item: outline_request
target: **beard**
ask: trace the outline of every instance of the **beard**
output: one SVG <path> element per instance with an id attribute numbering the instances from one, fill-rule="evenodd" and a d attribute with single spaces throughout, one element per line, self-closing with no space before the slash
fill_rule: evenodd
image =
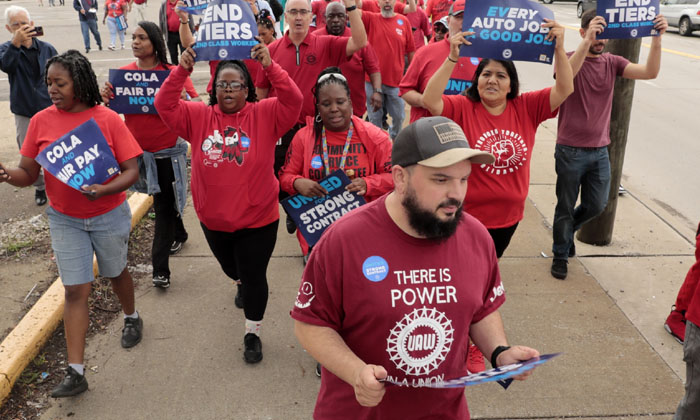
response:
<path id="1" fill-rule="evenodd" d="M 595 55 L 601 55 L 603 52 L 605 48 L 605 45 L 603 44 L 600 44 L 596 45 L 592 45 L 589 49 L 589 53 Z M 597 48 L 602 45 L 603 49 L 602 47 L 599 51 Z"/>
<path id="2" fill-rule="evenodd" d="M 436 210 L 446 206 L 457 206 L 458 208 L 452 219 L 447 221 L 443 221 L 438 218 L 435 213 L 422 208 L 419 204 L 414 190 L 409 187 L 402 201 L 402 204 L 407 213 L 410 226 L 420 235 L 428 239 L 434 239 L 443 240 L 448 238 L 454 234 L 458 225 L 462 218 L 462 203 L 455 199 L 449 199 L 440 204 Z"/>

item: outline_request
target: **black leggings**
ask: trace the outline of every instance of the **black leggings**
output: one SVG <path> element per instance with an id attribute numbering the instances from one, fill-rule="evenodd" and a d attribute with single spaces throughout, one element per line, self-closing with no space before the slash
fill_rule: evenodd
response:
<path id="1" fill-rule="evenodd" d="M 500 259 L 504 252 L 507 248 L 514 233 L 519 223 L 517 223 L 509 227 L 493 229 L 487 229 L 492 238 L 496 249 L 497 257 Z"/>
<path id="2" fill-rule="evenodd" d="M 178 213 L 176 198 L 173 184 L 175 180 L 171 159 L 164 158 L 156 160 L 158 181 L 161 192 L 153 195 L 153 203 L 155 215 L 155 222 L 154 237 L 152 247 L 152 256 L 153 276 L 163 276 L 170 277 L 169 263 L 170 249 L 174 240 L 182 242 L 186 241 L 188 237 L 182 219 Z"/>
<path id="3" fill-rule="evenodd" d="M 246 319 L 253 321 L 262 321 L 268 300 L 268 285 L 266 275 L 267 267 L 276 243 L 279 220 L 262 227 L 243 229 L 233 232 L 226 232 L 209 230 L 205 225 L 200 223 L 209 246 L 227 276 L 234 280 L 241 280 L 240 292 L 244 303 L 244 312 Z"/>

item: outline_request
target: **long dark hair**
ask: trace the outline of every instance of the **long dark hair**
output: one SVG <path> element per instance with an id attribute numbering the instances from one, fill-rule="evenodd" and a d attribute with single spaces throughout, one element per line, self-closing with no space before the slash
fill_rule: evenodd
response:
<path id="1" fill-rule="evenodd" d="M 209 93 L 209 105 L 214 105 L 218 104 L 215 92 L 219 74 L 222 70 L 229 68 L 237 70 L 243 78 L 248 91 L 248 95 L 246 98 L 246 102 L 257 102 L 257 98 L 254 85 L 245 63 L 240 60 L 223 60 L 218 63 L 213 78 L 211 90 Z"/>
<path id="2" fill-rule="evenodd" d="M 313 129 L 316 145 L 320 141 L 323 125 L 317 105 L 319 100 L 318 95 L 321 88 L 331 84 L 336 84 L 342 86 L 345 90 L 348 96 L 348 100 L 350 100 L 350 90 L 346 80 L 340 69 L 337 67 L 328 67 L 320 72 L 315 85 L 312 90 L 314 98 L 315 115 Z M 320 82 L 319 81 L 325 74 L 338 74 L 343 78 L 332 75 Z"/>
<path id="3" fill-rule="evenodd" d="M 513 99 L 517 97 L 519 93 L 519 83 L 517 71 L 513 62 L 512 61 L 491 59 L 486 58 L 481 60 L 474 74 L 471 86 L 464 92 L 464 95 L 474 102 L 480 102 L 481 99 L 478 90 L 478 80 L 485 67 L 492 62 L 497 62 L 503 65 L 510 79 L 510 91 L 505 98 L 509 99 Z"/>
<path id="4" fill-rule="evenodd" d="M 56 64 L 60 64 L 65 68 L 72 78 L 74 95 L 80 102 L 91 108 L 101 103 L 102 99 L 100 94 L 96 76 L 89 61 L 77 50 L 71 49 L 59 55 L 54 56 L 47 61 L 45 69 L 45 83 L 48 83 L 48 70 L 51 65 Z"/>
<path id="5" fill-rule="evenodd" d="M 165 42 L 164 41 L 163 35 L 158 25 L 149 21 L 141 21 L 137 23 L 146 33 L 152 45 L 155 56 L 162 65 L 167 68 L 169 63 L 167 59 Z"/>

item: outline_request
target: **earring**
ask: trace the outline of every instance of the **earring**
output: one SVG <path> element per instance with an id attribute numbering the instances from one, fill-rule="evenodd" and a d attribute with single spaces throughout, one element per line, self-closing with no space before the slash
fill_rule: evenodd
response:
<path id="1" fill-rule="evenodd" d="M 320 114 L 317 114 L 315 118 L 315 122 L 319 123 L 323 122 L 322 121 Z"/>

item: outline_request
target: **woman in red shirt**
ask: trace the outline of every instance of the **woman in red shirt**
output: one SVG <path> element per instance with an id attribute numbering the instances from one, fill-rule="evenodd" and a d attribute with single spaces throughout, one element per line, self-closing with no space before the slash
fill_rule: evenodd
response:
<path id="1" fill-rule="evenodd" d="M 125 49 L 125 37 L 126 27 L 121 27 L 122 24 L 117 21 L 121 20 L 125 26 L 127 21 L 128 3 L 126 0 L 105 0 L 105 13 L 103 19 L 103 24 L 106 24 L 110 33 L 110 44 L 108 48 L 111 50 L 115 50 L 116 36 L 119 35 L 121 45 L 121 49 Z"/>
<path id="2" fill-rule="evenodd" d="M 137 157 L 141 154 L 141 149 L 119 116 L 114 112 L 99 104 L 101 100 L 95 75 L 88 60 L 77 51 L 70 50 L 47 61 L 46 83 L 53 105 L 36 114 L 31 120 L 21 152 L 22 156 L 18 168 L 0 170 L 0 181 L 19 186 L 30 186 L 38 177 L 40 166 L 35 159 L 38 154 L 60 137 L 91 119 L 97 123 L 120 167 L 121 172 L 105 183 L 82 186 L 82 191 L 75 190 L 45 170 L 46 190 L 51 204 L 47 210 L 54 254 L 65 290 L 64 325 L 69 365 L 65 379 L 52 391 L 52 397 L 65 397 L 79 394 L 89 388 L 84 375 L 83 359 L 89 319 L 88 301 L 93 279 L 93 252 L 96 256 L 100 275 L 110 279 L 113 289 L 121 304 L 125 319 L 121 342 L 123 348 L 133 347 L 141 340 L 143 323 L 135 309 L 133 282 L 126 265 L 127 248 L 131 224 L 131 215 L 124 191 L 138 179 Z"/>
<path id="3" fill-rule="evenodd" d="M 281 188 L 291 195 L 299 193 L 307 197 L 321 197 L 328 194 L 318 181 L 339 169 L 343 169 L 353 182 L 345 188 L 362 196 L 368 201 L 372 201 L 394 188 L 391 173 L 391 152 L 392 144 L 387 133 L 372 124 L 354 116 L 348 83 L 338 67 L 329 67 L 321 72 L 314 88 L 316 118 L 307 117 L 306 125 L 294 137 L 287 153 L 285 165 L 280 169 L 280 180 Z M 297 229 L 297 235 L 306 261 L 308 257 L 309 247 Z M 324 150 L 329 151 L 327 161 L 324 157 Z"/>
<path id="4" fill-rule="evenodd" d="M 244 358 L 247 363 L 256 363 L 262 360 L 262 345 L 259 337 L 261 324 L 268 300 L 267 266 L 275 246 L 279 216 L 278 192 L 279 185 L 273 173 L 274 151 L 278 139 L 295 124 L 300 112 L 303 100 L 302 94 L 286 72 L 270 58 L 268 48 L 262 42 L 252 47 L 251 56 L 259 61 L 265 73 L 277 90 L 278 96 L 257 102 L 254 85 L 244 63 L 238 60 L 227 60 L 219 62 L 214 77 L 214 86 L 209 105 L 184 101 L 179 98 L 185 81 L 193 69 L 195 52 L 190 48 L 186 49 L 177 68 L 171 72 L 156 96 L 155 105 L 163 121 L 174 132 L 192 144 L 192 173 L 191 186 L 193 202 L 205 236 L 210 247 L 226 275 L 236 281 L 240 280 L 238 304 L 242 304 L 245 315 Z"/>

